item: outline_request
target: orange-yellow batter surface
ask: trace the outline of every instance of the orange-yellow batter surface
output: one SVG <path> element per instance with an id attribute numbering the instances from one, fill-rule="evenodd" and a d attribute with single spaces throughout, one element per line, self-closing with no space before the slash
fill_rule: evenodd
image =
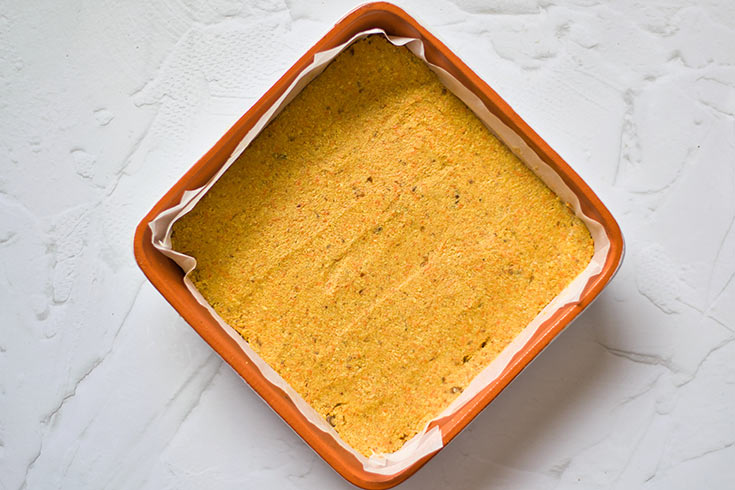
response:
<path id="1" fill-rule="evenodd" d="M 440 413 L 468 384 L 590 261 L 594 246 L 586 226 L 453 95 L 446 90 L 425 64 L 404 48 L 394 47 L 381 37 L 375 35 L 352 45 L 298 95 L 246 150 L 191 212 L 174 224 L 173 249 L 195 257 L 198 265 L 190 277 L 203 296 L 296 391 L 333 425 L 342 438 L 364 455 L 395 451 Z"/>

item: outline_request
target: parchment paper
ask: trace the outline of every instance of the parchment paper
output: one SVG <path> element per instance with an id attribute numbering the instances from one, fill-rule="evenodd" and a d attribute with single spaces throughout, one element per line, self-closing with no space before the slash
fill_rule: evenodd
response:
<path id="1" fill-rule="evenodd" d="M 321 73 L 336 56 L 354 41 L 372 34 L 382 34 L 395 46 L 405 46 L 425 62 L 437 75 L 443 84 L 464 102 L 483 122 L 499 138 L 564 201 L 568 203 L 589 229 L 594 241 L 594 255 L 586 269 L 553 300 L 464 390 L 435 420 L 451 415 L 469 401 L 484 388 L 493 383 L 510 364 L 515 354 L 531 339 L 543 322 L 561 307 L 578 301 L 589 279 L 600 273 L 609 249 L 609 240 L 601 224 L 582 213 L 578 198 L 566 185 L 558 174 L 553 170 L 515 133 L 490 112 L 476 95 L 443 69 L 426 61 L 423 44 L 419 39 L 389 36 L 381 29 L 371 29 L 358 34 L 344 44 L 332 49 L 315 54 L 313 62 L 296 79 L 286 91 L 249 131 L 223 166 L 206 185 L 198 189 L 185 192 L 179 204 L 159 214 L 150 224 L 154 247 L 175 261 L 185 272 L 184 283 L 199 303 L 206 307 L 227 334 L 234 339 L 267 380 L 285 391 L 297 407 L 310 422 L 335 438 L 337 442 L 360 461 L 366 471 L 391 476 L 443 446 L 442 435 L 438 427 L 427 430 L 428 425 L 396 452 L 372 456 L 367 458 L 347 445 L 330 425 L 254 351 L 235 329 L 224 322 L 197 290 L 189 278 L 189 274 L 196 266 L 195 258 L 171 250 L 171 234 L 173 223 L 192 209 L 267 124 L 312 80 Z"/>

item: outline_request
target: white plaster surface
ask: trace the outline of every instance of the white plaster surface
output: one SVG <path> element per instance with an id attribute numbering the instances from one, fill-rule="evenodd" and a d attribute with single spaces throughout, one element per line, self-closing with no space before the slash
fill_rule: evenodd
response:
<path id="1" fill-rule="evenodd" d="M 133 260 L 131 244 L 134 227 L 153 204 L 290 65 L 357 2 L 259 0 L 254 2 L 174 0 L 73 2 L 0 0 L 0 489 L 113 489 L 345 488 L 350 487 L 314 453 L 224 364 L 146 281 Z M 601 297 L 454 441 L 401 488 L 569 489 L 735 489 L 735 81 L 735 4 L 730 0 L 681 1 L 503 0 L 399 1 L 496 89 L 587 181 L 618 218 L 627 240 L 627 257 L 621 271 Z"/>

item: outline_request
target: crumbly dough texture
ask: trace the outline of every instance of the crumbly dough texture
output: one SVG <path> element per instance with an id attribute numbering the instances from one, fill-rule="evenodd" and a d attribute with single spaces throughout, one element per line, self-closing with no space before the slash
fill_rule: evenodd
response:
<path id="1" fill-rule="evenodd" d="M 397 450 L 444 409 L 559 292 L 588 265 L 593 253 L 593 242 L 587 227 L 457 98 L 446 89 L 423 62 L 406 49 L 393 46 L 379 35 L 355 42 L 314 79 L 251 144 L 191 212 L 173 225 L 173 248 L 198 260 L 190 278 L 210 304 L 352 447 L 366 455 Z"/>

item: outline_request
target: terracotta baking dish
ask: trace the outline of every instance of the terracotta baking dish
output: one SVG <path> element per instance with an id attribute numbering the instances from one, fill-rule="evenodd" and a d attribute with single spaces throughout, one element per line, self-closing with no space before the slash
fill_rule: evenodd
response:
<path id="1" fill-rule="evenodd" d="M 153 247 L 149 223 L 158 214 L 178 203 L 184 191 L 203 186 L 223 164 L 249 129 L 289 86 L 294 79 L 312 60 L 315 53 L 332 48 L 348 41 L 354 34 L 372 28 L 381 28 L 391 35 L 420 38 L 425 46 L 427 60 L 445 69 L 479 97 L 491 112 L 520 136 L 540 157 L 558 173 L 567 185 L 579 198 L 582 212 L 602 224 L 610 240 L 610 247 L 601 273 L 589 279 L 579 302 L 562 307 L 542 325 L 537 334 L 518 353 L 499 378 L 453 415 L 432 423 L 441 429 L 444 446 L 450 441 L 517 376 L 524 367 L 581 312 L 591 303 L 613 276 L 622 260 L 624 246 L 621 231 L 611 214 L 586 184 L 499 96 L 444 45 L 402 10 L 392 4 L 377 2 L 358 7 L 339 22 L 283 75 L 279 81 L 168 191 L 137 226 L 134 241 L 134 250 L 137 262 L 147 277 L 166 299 L 215 351 L 238 372 L 257 393 L 319 454 L 339 473 L 350 482 L 363 488 L 378 489 L 389 488 L 405 480 L 430 459 L 436 451 L 396 474 L 382 475 L 366 472 L 358 460 L 335 442 L 330 436 L 308 422 L 283 391 L 266 380 L 234 341 L 220 329 L 216 322 L 185 287 L 181 268 Z"/>

